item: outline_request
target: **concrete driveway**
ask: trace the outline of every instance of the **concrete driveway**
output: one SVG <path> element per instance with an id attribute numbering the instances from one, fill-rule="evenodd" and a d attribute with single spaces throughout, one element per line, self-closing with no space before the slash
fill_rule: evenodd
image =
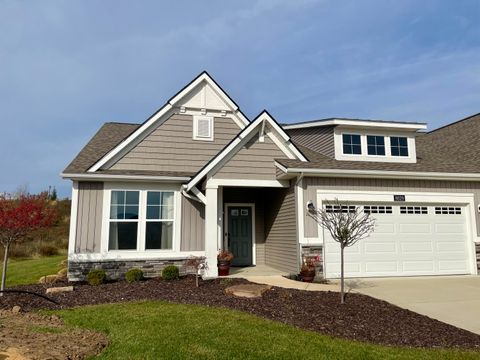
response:
<path id="1" fill-rule="evenodd" d="M 383 278 L 373 279 L 346 279 L 347 288 L 379 299 L 385 300 L 396 305 L 475 333 L 480 334 L 480 276 L 445 276 L 440 277 Z"/>

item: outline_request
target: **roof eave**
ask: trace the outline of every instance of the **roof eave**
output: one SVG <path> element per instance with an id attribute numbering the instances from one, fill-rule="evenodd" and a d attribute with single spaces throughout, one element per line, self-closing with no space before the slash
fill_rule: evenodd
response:
<path id="1" fill-rule="evenodd" d="M 116 181 L 120 180 L 135 181 L 142 181 L 165 182 L 184 182 L 189 181 L 192 177 L 178 176 L 166 176 L 144 175 L 135 175 L 109 174 L 87 173 L 61 173 L 60 175 L 63 179 L 67 179 L 80 181 L 97 180 L 95 181 L 104 180 L 109 180 Z"/>

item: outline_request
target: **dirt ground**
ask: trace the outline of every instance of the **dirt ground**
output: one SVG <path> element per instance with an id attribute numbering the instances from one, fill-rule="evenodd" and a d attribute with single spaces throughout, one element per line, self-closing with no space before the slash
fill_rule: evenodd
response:
<path id="1" fill-rule="evenodd" d="M 85 330 L 67 328 L 59 318 L 55 316 L 42 316 L 31 313 L 14 313 L 8 310 L 0 310 L 0 360 L 13 360 L 68 359 L 81 359 L 98 354 L 107 346 L 108 342 L 107 337 L 103 334 L 91 331 Z"/>

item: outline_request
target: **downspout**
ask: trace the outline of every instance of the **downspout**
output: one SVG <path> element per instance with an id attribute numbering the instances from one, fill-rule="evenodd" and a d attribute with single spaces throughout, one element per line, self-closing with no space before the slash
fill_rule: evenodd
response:
<path id="1" fill-rule="evenodd" d="M 300 212 L 301 210 L 301 214 L 297 214 L 297 259 L 298 269 L 299 271 L 302 263 L 302 244 L 300 243 L 300 239 L 303 238 L 303 234 L 304 230 L 304 226 L 305 221 L 303 209 L 304 208 L 303 201 L 304 203 L 303 194 L 303 187 L 299 187 L 299 185 L 302 181 L 304 177 L 304 172 L 301 172 L 297 178 L 295 183 L 297 192 L 296 196 L 298 205 L 297 206 L 297 211 Z M 299 223 L 303 223 L 302 227 Z"/>
<path id="2" fill-rule="evenodd" d="M 203 203 L 198 197 L 190 195 L 185 189 L 186 189 L 186 185 L 182 185 L 182 189 L 181 192 L 183 196 L 190 199 L 203 204 Z"/>

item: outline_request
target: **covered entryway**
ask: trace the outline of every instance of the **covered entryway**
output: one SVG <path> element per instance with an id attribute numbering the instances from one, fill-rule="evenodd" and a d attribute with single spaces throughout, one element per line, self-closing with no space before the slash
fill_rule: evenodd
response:
<path id="1" fill-rule="evenodd" d="M 472 274 L 472 267 L 468 218 L 469 213 L 468 206 L 459 204 L 429 204 L 421 203 L 417 204 L 379 203 L 352 203 L 353 206 L 359 206 L 362 211 L 370 213 L 376 220 L 375 232 L 368 238 L 345 250 L 345 271 L 347 277 L 413 276 L 424 275 L 439 275 Z M 325 246 L 325 272 L 327 278 L 338 278 L 340 274 L 340 249 L 338 243 L 334 242 L 330 235 L 324 232 Z M 348 207 L 344 211 L 349 211 Z"/>

